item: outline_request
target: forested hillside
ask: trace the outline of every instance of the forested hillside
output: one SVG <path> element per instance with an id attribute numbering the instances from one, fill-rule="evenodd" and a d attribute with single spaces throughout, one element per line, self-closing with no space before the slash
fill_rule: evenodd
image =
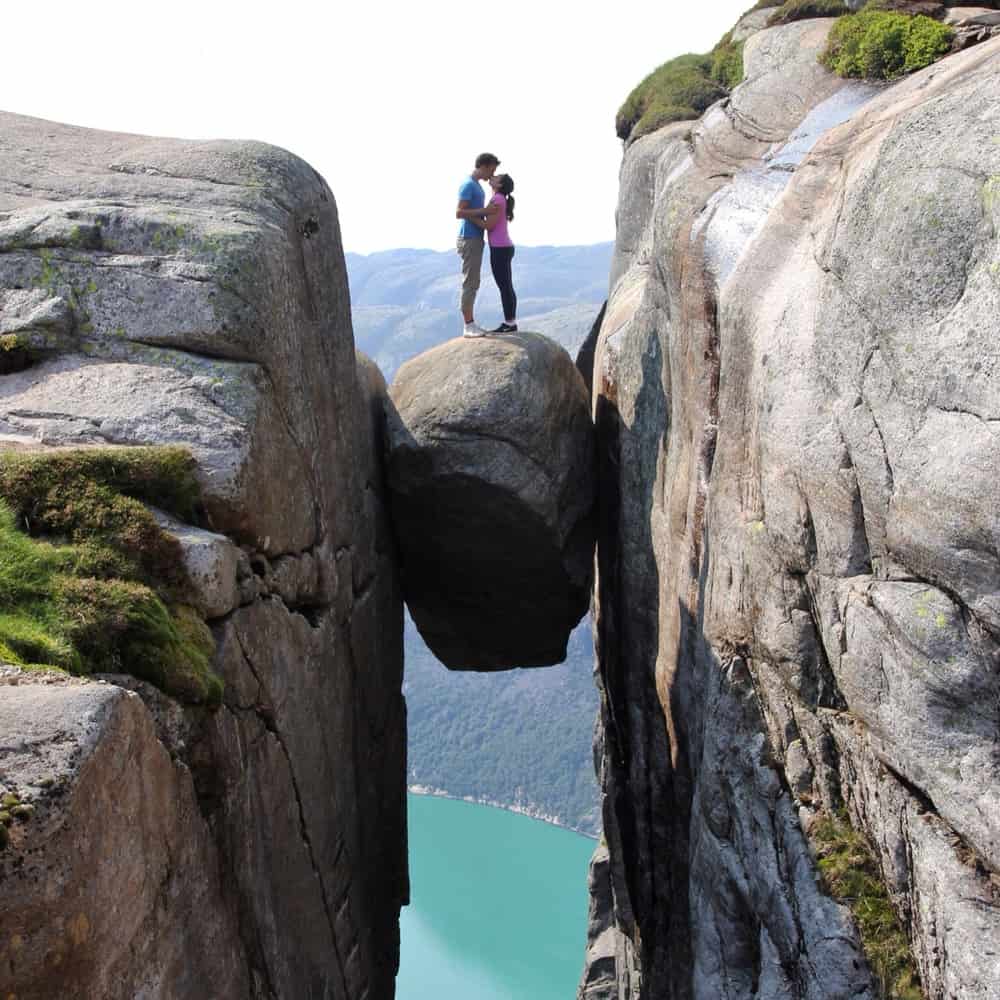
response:
<path id="1" fill-rule="evenodd" d="M 589 615 L 571 635 L 566 663 L 556 667 L 480 674 L 447 670 L 428 650 L 408 617 L 405 632 L 405 694 L 408 707 L 408 783 L 445 791 L 452 796 L 488 800 L 543 816 L 596 837 L 601 829 L 590 737 L 597 708 L 597 695 L 592 676 L 593 650 Z"/>

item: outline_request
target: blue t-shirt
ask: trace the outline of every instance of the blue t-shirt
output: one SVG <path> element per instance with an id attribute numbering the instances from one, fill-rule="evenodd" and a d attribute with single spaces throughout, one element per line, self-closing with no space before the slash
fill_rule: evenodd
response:
<path id="1" fill-rule="evenodd" d="M 481 185 L 470 175 L 461 185 L 459 191 L 459 201 L 469 201 L 469 208 L 482 209 L 485 204 L 485 196 Z M 463 219 L 460 223 L 459 230 L 459 236 L 468 238 L 472 237 L 483 238 L 484 230 L 476 226 L 472 222 Z"/>

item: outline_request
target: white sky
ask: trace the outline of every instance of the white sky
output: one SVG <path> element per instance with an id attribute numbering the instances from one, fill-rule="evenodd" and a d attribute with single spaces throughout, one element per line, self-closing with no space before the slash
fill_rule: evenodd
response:
<path id="1" fill-rule="evenodd" d="M 287 147 L 322 172 L 337 197 L 345 249 L 364 253 L 396 247 L 449 248 L 453 243 L 458 185 L 480 151 L 493 151 L 516 182 L 517 216 L 510 235 L 522 245 L 588 244 L 613 239 L 621 145 L 614 133 L 614 113 L 632 88 L 661 62 L 687 51 L 708 51 L 753 0 L 712 0 L 706 3 L 509 0 L 478 5 L 441 0 L 404 3 L 366 0 L 337 4 L 170 0 L 3 2 L 3 57 L 0 61 L 0 107 L 7 111 L 111 130 L 197 138 L 254 138 Z"/>

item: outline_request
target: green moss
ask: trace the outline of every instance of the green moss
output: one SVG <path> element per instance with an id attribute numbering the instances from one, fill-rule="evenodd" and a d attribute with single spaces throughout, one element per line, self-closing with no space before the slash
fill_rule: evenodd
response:
<path id="1" fill-rule="evenodd" d="M 187 701 L 218 704 L 223 688 L 209 667 L 214 645 L 206 624 L 183 602 L 188 584 L 178 542 L 159 527 L 141 499 L 193 521 L 199 508 L 192 458 L 179 448 L 77 450 L 45 454 L 0 452 L 0 607 L 0 657 L 22 665 L 51 665 L 80 673 L 128 671 Z"/>
<path id="2" fill-rule="evenodd" d="M 696 119 L 711 104 L 725 95 L 725 89 L 711 78 L 712 61 L 708 55 L 685 54 L 665 63 L 644 79 L 629 95 L 616 115 L 616 130 L 620 139 L 632 140 L 675 121 Z"/>
<path id="3" fill-rule="evenodd" d="M 710 74 L 712 79 L 728 90 L 732 90 L 742 81 L 744 73 L 743 60 L 743 42 L 733 42 L 729 31 L 717 44 L 710 54 L 711 61 Z"/>
<path id="4" fill-rule="evenodd" d="M 866 8 L 859 12 L 841 17 L 831 30 L 826 47 L 820 58 L 824 65 L 840 76 L 890 80 L 925 67 L 945 55 L 950 49 L 954 34 L 951 28 L 923 15 L 912 16 Z"/>
<path id="5" fill-rule="evenodd" d="M 156 228 L 151 237 L 150 244 L 154 250 L 166 254 L 176 253 L 180 249 L 187 234 L 185 227 L 180 225 L 164 225 Z"/>
<path id="6" fill-rule="evenodd" d="M 992 213 L 995 208 L 1000 204 L 1000 174 L 996 174 L 989 176 L 984 184 L 982 196 L 984 210 L 988 213 Z"/>
<path id="7" fill-rule="evenodd" d="M 30 366 L 35 357 L 28 338 L 18 334 L 7 334 L 0 337 L 0 375 L 8 374 L 22 370 Z"/>
<path id="8" fill-rule="evenodd" d="M 893 907 L 872 850 L 863 836 L 853 829 L 845 813 L 834 816 L 825 816 L 817 822 L 811 833 L 824 886 L 835 899 L 848 905 L 855 919 L 866 955 L 886 1000 L 924 1000 L 906 934 Z"/>
<path id="9" fill-rule="evenodd" d="M 197 521 L 199 492 L 194 474 L 195 462 L 187 451 L 178 447 L 138 447 L 134 448 L 101 448 L 43 452 L 0 452 L 0 492 L 18 512 L 34 517 L 36 509 L 47 509 L 47 505 L 38 506 L 38 497 L 57 492 L 68 492 L 88 482 L 134 499 L 157 506 L 187 521 Z"/>
<path id="10" fill-rule="evenodd" d="M 690 53 L 672 59 L 647 76 L 629 95 L 616 115 L 616 131 L 620 139 L 631 141 L 673 122 L 695 120 L 712 104 L 725 96 L 743 80 L 743 42 L 733 42 L 731 32 L 727 32 L 707 55 Z M 771 6 L 769 2 L 757 6 Z"/>
<path id="11" fill-rule="evenodd" d="M 30 617 L 25 614 L 5 614 L 0 614 L 0 654 L 6 659 L 30 663 L 42 663 L 71 668 L 80 668 L 82 661 L 70 642 L 50 630 L 50 626 L 43 623 L 46 616 Z"/>
<path id="12" fill-rule="evenodd" d="M 848 9 L 842 0 L 786 0 L 786 2 L 767 6 L 774 6 L 778 8 L 768 21 L 769 26 L 782 24 L 810 18 L 839 17 L 848 13 Z"/>

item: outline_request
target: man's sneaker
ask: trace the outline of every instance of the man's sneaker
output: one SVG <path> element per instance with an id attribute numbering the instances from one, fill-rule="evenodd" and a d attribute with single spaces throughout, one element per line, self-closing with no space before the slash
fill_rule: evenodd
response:
<path id="1" fill-rule="evenodd" d="M 485 330 L 476 323 L 469 323 L 464 325 L 463 337 L 470 338 L 475 338 L 482 337 L 487 335 L 487 331 Z"/>
<path id="2" fill-rule="evenodd" d="M 490 332 L 493 333 L 511 333 L 518 332 L 518 328 L 516 324 L 512 324 L 505 322 Z"/>

